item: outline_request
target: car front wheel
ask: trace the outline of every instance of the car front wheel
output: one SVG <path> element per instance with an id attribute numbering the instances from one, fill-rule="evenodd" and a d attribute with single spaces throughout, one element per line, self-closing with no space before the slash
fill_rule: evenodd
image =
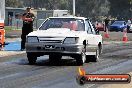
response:
<path id="1" fill-rule="evenodd" d="M 27 57 L 30 65 L 32 65 L 36 63 L 37 57 L 37 56 L 32 53 L 27 53 Z"/>

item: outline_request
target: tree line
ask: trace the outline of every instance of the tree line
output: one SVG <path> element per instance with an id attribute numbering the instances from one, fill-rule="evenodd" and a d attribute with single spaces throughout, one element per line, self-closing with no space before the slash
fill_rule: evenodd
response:
<path id="1" fill-rule="evenodd" d="M 96 18 L 100 16 L 109 16 L 109 15 L 113 17 L 121 18 L 125 18 L 127 19 L 132 18 L 132 0 L 76 0 L 76 15 L 79 15 L 87 17 L 92 17 Z M 72 0 L 5 0 L 6 2 L 6 6 L 11 7 L 17 7 L 15 8 L 24 7 L 32 7 L 36 9 L 42 9 L 44 8 L 48 10 L 63 9 L 65 9 L 69 10 L 72 14 Z"/>

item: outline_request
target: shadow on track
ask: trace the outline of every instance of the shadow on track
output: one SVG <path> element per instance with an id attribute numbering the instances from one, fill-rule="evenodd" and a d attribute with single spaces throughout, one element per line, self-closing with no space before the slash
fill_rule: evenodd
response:
<path id="1" fill-rule="evenodd" d="M 52 63 L 50 63 L 48 58 L 44 59 L 39 59 L 35 62 L 37 63 L 31 66 L 77 66 L 76 61 L 73 59 L 63 59 L 63 57 L 59 63 L 50 64 Z M 25 59 L 20 59 L 19 61 L 13 62 L 14 64 L 23 65 L 29 65 L 27 58 Z"/>

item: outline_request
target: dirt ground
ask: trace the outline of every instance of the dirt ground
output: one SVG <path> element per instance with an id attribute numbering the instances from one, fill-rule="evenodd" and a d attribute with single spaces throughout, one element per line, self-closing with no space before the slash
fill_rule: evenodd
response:
<path id="1" fill-rule="evenodd" d="M 103 36 L 103 40 L 106 41 L 122 41 L 123 36 L 123 32 L 108 32 L 108 33 L 110 37 L 111 38 L 105 38 L 104 36 L 105 32 L 101 32 L 99 33 Z M 132 33 L 128 33 L 126 34 L 128 38 L 128 41 L 132 41 Z"/>
<path id="2" fill-rule="evenodd" d="M 20 30 L 7 30 L 9 31 L 5 31 L 5 38 L 17 38 L 21 37 L 21 35 L 22 31 Z"/>

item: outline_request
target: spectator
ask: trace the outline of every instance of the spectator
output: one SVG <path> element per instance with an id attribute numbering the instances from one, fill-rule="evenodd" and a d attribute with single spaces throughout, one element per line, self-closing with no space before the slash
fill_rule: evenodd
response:
<path id="1" fill-rule="evenodd" d="M 25 49 L 26 35 L 27 35 L 31 32 L 33 31 L 33 24 L 34 18 L 35 18 L 33 13 L 31 13 L 31 8 L 29 7 L 25 10 L 27 11 L 23 14 L 22 18 L 23 22 L 22 32 L 21 39 L 21 50 L 24 50 Z"/>
<path id="2" fill-rule="evenodd" d="M 131 24 L 131 20 L 128 20 L 127 23 L 129 26 Z"/>
<path id="3" fill-rule="evenodd" d="M 104 30 L 106 33 L 106 29 L 108 31 L 110 21 L 110 17 L 107 17 L 104 21 L 105 26 L 104 24 L 105 28 Z"/>
<path id="4" fill-rule="evenodd" d="M 129 33 L 131 22 L 131 20 L 128 20 L 127 23 L 127 30 Z"/>
<path id="5" fill-rule="evenodd" d="M 12 26 L 12 16 L 9 15 L 8 17 L 9 19 L 9 26 Z"/>
<path id="6" fill-rule="evenodd" d="M 71 30 L 77 31 L 78 27 L 76 26 L 78 26 L 76 21 L 73 21 L 71 24 Z"/>

